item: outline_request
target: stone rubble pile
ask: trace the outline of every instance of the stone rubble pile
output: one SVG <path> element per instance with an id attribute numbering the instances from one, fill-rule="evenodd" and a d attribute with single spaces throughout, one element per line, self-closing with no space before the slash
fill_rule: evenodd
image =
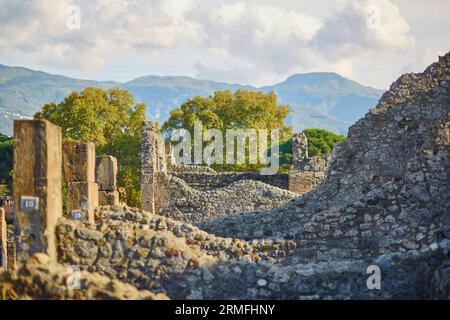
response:
<path id="1" fill-rule="evenodd" d="M 298 195 L 292 192 L 269 185 L 258 181 L 248 180 L 239 181 L 222 188 L 215 189 L 208 191 L 201 191 L 190 187 L 182 180 L 175 177 L 170 177 L 171 182 L 167 184 L 174 200 L 171 205 L 161 211 L 160 215 L 177 220 L 196 224 L 213 219 L 260 210 L 269 210 L 280 206 L 296 198 Z"/>
<path id="2" fill-rule="evenodd" d="M 0 273 L 0 291 L 3 295 L 2 299 L 15 300 L 46 299 L 74 299 L 78 300 L 82 299 L 119 300 L 127 299 L 152 300 L 167 300 L 168 298 L 163 294 L 155 294 L 147 290 L 138 290 L 134 287 L 115 279 L 111 279 L 103 275 L 82 271 L 78 274 L 74 274 L 74 269 L 66 265 L 62 265 L 55 262 L 51 262 L 47 255 L 38 253 L 32 257 L 17 270 L 9 272 Z"/>

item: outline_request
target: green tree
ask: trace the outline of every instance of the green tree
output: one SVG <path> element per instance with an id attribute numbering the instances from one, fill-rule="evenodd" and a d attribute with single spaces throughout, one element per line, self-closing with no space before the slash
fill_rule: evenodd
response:
<path id="1" fill-rule="evenodd" d="M 12 179 L 13 157 L 13 139 L 0 133 L 0 187 L 1 191 L 0 200 L 6 193 L 10 193 L 12 190 Z"/>
<path id="2" fill-rule="evenodd" d="M 42 111 L 35 114 L 34 119 L 46 119 L 62 127 L 63 139 L 72 140 L 90 141 L 96 143 L 98 155 L 109 154 L 117 157 L 119 166 L 118 185 L 125 189 L 126 193 L 122 195 L 122 199 L 130 206 L 140 206 L 140 197 L 139 193 L 140 185 L 139 181 L 140 173 L 140 147 L 141 125 L 145 118 L 145 105 L 141 103 L 135 103 L 131 94 L 127 90 L 115 89 L 106 90 L 89 87 L 79 92 L 74 91 L 58 104 L 52 102 L 43 106 Z"/>
<path id="3" fill-rule="evenodd" d="M 302 131 L 306 136 L 308 140 L 308 152 L 309 156 L 314 156 L 329 155 L 331 151 L 335 145 L 346 140 L 346 137 L 342 135 L 337 135 L 331 132 L 321 129 L 306 129 Z M 280 146 L 280 164 L 284 171 L 288 171 L 292 164 L 292 137 L 282 143 Z"/>
<path id="4" fill-rule="evenodd" d="M 306 136 L 308 140 L 308 152 L 310 156 L 325 155 L 330 155 L 331 151 L 335 145 L 341 142 L 346 141 L 346 137 L 342 135 L 338 135 L 328 131 L 321 129 L 307 129 L 303 131 Z"/>
<path id="5" fill-rule="evenodd" d="M 190 131 L 192 137 L 195 120 L 201 120 L 204 130 L 212 128 L 220 130 L 225 138 L 226 129 L 245 129 L 249 128 L 254 129 L 258 132 L 258 129 L 280 129 L 280 141 L 286 141 L 292 134 L 292 130 L 290 126 L 285 126 L 284 122 L 289 112 L 288 106 L 278 103 L 276 94 L 273 92 L 266 94 L 262 92 L 257 92 L 245 90 L 238 90 L 234 93 L 229 90 L 224 91 L 217 91 L 212 95 L 208 97 L 196 97 L 185 102 L 179 107 L 171 111 L 169 119 L 163 124 L 162 129 L 163 133 L 167 136 L 175 129 L 185 129 Z M 218 171 L 239 171 L 258 170 L 262 165 L 239 165 L 215 164 L 211 166 Z M 225 145 L 224 147 L 224 155 L 226 154 Z"/>

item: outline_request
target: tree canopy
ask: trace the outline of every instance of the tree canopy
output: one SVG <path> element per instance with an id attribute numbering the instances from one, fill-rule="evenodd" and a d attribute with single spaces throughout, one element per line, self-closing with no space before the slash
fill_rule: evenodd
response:
<path id="1" fill-rule="evenodd" d="M 308 152 L 310 156 L 325 155 L 330 155 L 331 151 L 335 145 L 346 140 L 346 137 L 342 135 L 338 135 L 328 131 L 321 129 L 306 129 L 302 131 L 306 136 L 308 140 Z"/>
<path id="2" fill-rule="evenodd" d="M 12 178 L 13 156 L 13 139 L 0 133 L 0 185 L 7 185 L 8 189 L 12 189 Z"/>
<path id="3" fill-rule="evenodd" d="M 273 92 L 266 94 L 262 92 L 258 92 L 245 90 L 238 90 L 234 92 L 227 90 L 225 91 L 217 91 L 212 95 L 208 97 L 196 97 L 185 102 L 179 107 L 171 111 L 169 119 L 163 124 L 162 129 L 164 134 L 168 135 L 175 129 L 185 129 L 193 133 L 194 121 L 201 120 L 204 130 L 213 128 L 225 133 L 227 129 L 280 129 L 280 140 L 283 141 L 289 138 L 292 133 L 291 127 L 285 126 L 284 122 L 289 112 L 288 106 L 278 103 L 276 94 Z M 211 165 L 217 170 L 236 170 L 241 171 L 258 169 L 260 165 L 227 165 Z"/>
<path id="4" fill-rule="evenodd" d="M 57 104 L 53 102 L 43 106 L 42 111 L 35 114 L 34 119 L 46 119 L 61 127 L 64 139 L 87 141 L 96 143 L 98 155 L 107 154 L 117 157 L 119 166 L 118 185 L 124 188 L 126 193 L 121 195 L 127 204 L 137 206 L 141 203 L 139 194 L 140 184 L 140 150 L 141 124 L 145 119 L 145 105 L 141 103 L 135 103 L 131 94 L 127 90 L 115 89 L 106 90 L 89 87 L 79 92 L 73 91 L 64 100 Z"/>

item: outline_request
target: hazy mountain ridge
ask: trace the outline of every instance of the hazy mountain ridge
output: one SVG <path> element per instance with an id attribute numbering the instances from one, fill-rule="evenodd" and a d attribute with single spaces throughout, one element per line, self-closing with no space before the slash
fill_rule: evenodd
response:
<path id="1" fill-rule="evenodd" d="M 317 73 L 297 74 L 292 76 L 280 83 L 269 86 L 259 87 L 197 79 L 185 76 L 145 76 L 123 83 L 108 81 L 83 80 L 31 70 L 26 68 L 0 65 L 0 132 L 7 134 L 12 134 L 12 119 L 16 117 L 30 117 L 41 108 L 43 104 L 53 101 L 59 102 L 73 90 L 81 90 L 88 86 L 107 88 L 117 87 L 129 90 L 134 96 L 136 101 L 144 102 L 148 105 L 147 114 L 150 119 L 162 122 L 168 117 L 170 110 L 178 106 L 186 100 L 198 95 L 205 96 L 212 94 L 215 90 L 237 89 L 260 90 L 265 92 L 274 91 L 278 94 L 280 101 L 287 104 L 291 107 L 292 112 L 287 121 L 297 131 L 307 128 L 316 127 L 325 129 L 338 133 L 345 133 L 349 125 L 364 115 L 370 107 L 374 107 L 384 91 L 361 85 L 334 73 Z"/>

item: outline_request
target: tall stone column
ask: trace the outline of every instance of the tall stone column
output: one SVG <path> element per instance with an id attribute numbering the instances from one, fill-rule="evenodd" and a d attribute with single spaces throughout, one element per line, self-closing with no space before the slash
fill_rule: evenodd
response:
<path id="1" fill-rule="evenodd" d="M 16 231 L 17 251 L 17 259 L 22 262 L 37 252 L 42 252 L 48 254 L 50 258 L 56 260 L 55 229 L 57 219 L 62 216 L 62 178 L 61 174 L 62 158 L 62 141 L 61 128 L 45 120 L 14 120 L 14 152 L 13 183 L 15 208 L 14 221 Z"/>
<path id="2" fill-rule="evenodd" d="M 154 192 L 155 173 L 157 169 L 156 142 L 156 134 L 157 136 L 156 128 L 152 122 L 143 122 L 142 125 L 141 154 L 141 199 L 142 209 L 151 213 L 155 213 Z"/>
<path id="3" fill-rule="evenodd" d="M 166 151 L 164 141 L 160 136 L 154 123 L 143 121 L 142 126 L 141 155 L 141 197 L 142 209 L 152 213 L 156 213 L 156 208 L 159 207 L 155 202 L 160 202 L 158 191 L 159 192 L 158 181 L 162 179 L 157 179 L 158 174 L 164 174 L 167 170 Z"/>

